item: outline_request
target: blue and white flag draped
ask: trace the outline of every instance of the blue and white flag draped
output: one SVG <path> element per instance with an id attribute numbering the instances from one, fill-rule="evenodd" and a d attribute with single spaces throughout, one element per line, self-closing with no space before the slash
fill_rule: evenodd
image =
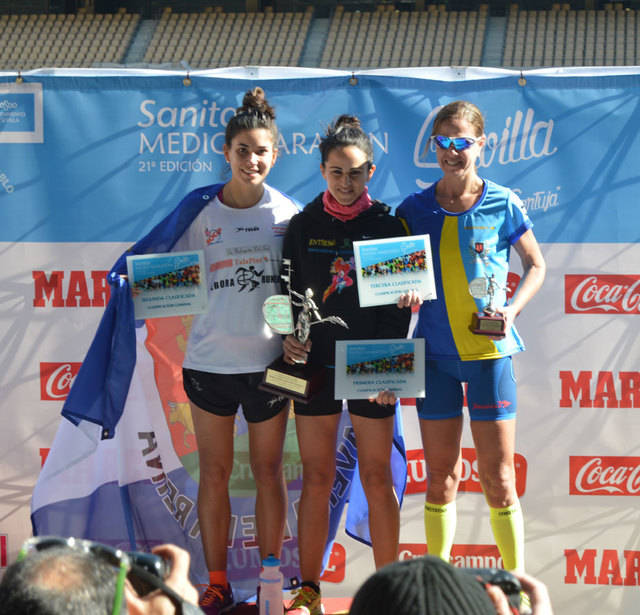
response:
<path id="1" fill-rule="evenodd" d="M 198 464 L 196 444 L 188 404 L 181 385 L 181 360 L 190 324 L 179 317 L 136 322 L 126 271 L 126 255 L 170 251 L 179 237 L 221 186 L 217 184 L 192 191 L 162 222 L 118 259 L 108 276 L 112 294 L 93 341 L 62 410 L 63 420 L 31 499 L 34 534 L 70 535 L 97 540 L 128 550 L 146 550 L 168 541 L 189 550 L 192 558 L 192 580 L 197 584 L 207 583 L 207 572 L 201 545 L 197 513 Z M 241 415 L 237 416 L 234 467 L 230 483 L 232 518 L 229 546 L 229 576 L 238 599 L 254 594 L 260 563 L 255 533 L 255 492 L 249 468 L 247 426 Z M 332 547 L 346 502 L 351 499 L 346 521 L 348 535 L 370 544 L 366 498 L 359 480 L 353 431 L 346 411 L 341 423 L 337 449 L 337 473 L 331 501 L 330 532 L 323 564 L 328 565 Z M 284 457 L 289 499 L 288 519 L 282 558 L 284 578 L 298 575 L 296 512 L 302 484 L 301 470 L 293 420 L 288 425 Z M 406 462 L 400 410 L 398 403 L 392 462 L 396 491 L 402 500 L 406 478 Z"/>

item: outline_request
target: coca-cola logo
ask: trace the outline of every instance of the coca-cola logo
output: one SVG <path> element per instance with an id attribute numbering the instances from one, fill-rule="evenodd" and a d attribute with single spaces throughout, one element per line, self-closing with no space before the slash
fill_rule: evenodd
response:
<path id="1" fill-rule="evenodd" d="M 40 367 L 41 400 L 46 401 L 60 401 L 66 399 L 75 378 L 79 370 L 81 363 L 71 362 L 57 363 L 41 362 Z"/>
<path id="2" fill-rule="evenodd" d="M 406 450 L 407 464 L 407 477 L 406 494 L 425 493 L 427 484 L 426 464 L 424 458 L 424 453 L 422 449 Z M 475 448 L 462 448 L 462 470 L 459 491 L 481 493 L 482 489 L 479 478 L 477 461 Z M 516 453 L 514 459 L 516 474 L 516 488 L 518 496 L 522 496 L 526 491 L 527 462 L 524 456 Z"/>
<path id="3" fill-rule="evenodd" d="M 632 496 L 640 494 L 640 457 L 596 456 L 570 456 L 570 495 L 607 495 Z"/>
<path id="4" fill-rule="evenodd" d="M 598 274 L 586 275 L 565 275 L 565 313 L 636 314 L 640 313 L 640 275 L 602 275 Z"/>

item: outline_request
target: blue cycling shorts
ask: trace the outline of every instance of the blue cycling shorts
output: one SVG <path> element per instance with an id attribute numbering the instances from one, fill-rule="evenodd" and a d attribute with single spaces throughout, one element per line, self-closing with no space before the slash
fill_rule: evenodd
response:
<path id="1" fill-rule="evenodd" d="M 515 418 L 517 404 L 516 393 L 516 381 L 513 370 L 512 356 L 502 358 L 470 361 L 450 360 L 426 360 L 426 397 L 416 399 L 419 419 L 441 419 L 459 417 L 462 413 L 464 397 L 462 383 L 467 382 L 467 401 L 471 420 L 502 420 Z"/>

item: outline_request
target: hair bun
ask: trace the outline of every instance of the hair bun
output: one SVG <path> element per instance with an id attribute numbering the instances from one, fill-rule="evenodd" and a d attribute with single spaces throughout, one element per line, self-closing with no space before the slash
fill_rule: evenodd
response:
<path id="1" fill-rule="evenodd" d="M 246 113 L 249 114 L 253 114 L 273 120 L 275 120 L 275 111 L 273 107 L 269 105 L 266 99 L 264 90 L 260 87 L 255 87 L 255 88 L 246 92 L 243 98 L 242 104 L 243 105 L 236 110 L 236 114 Z"/>
<path id="2" fill-rule="evenodd" d="M 327 133 L 328 135 L 335 134 L 340 131 L 346 129 L 361 129 L 360 120 L 355 116 L 344 114 L 338 117 L 332 125 L 328 128 Z"/>

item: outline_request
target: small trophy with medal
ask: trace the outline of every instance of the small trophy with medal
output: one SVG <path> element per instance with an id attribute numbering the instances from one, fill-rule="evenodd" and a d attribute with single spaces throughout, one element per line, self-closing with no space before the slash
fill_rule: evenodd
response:
<path id="1" fill-rule="evenodd" d="M 495 303 L 497 290 L 500 288 L 494 274 L 488 275 L 485 273 L 484 277 L 478 277 L 473 279 L 469 284 L 469 292 L 476 299 L 482 300 L 488 298 L 488 304 L 483 310 L 472 315 L 471 331 L 475 334 L 496 337 L 505 337 L 506 333 L 506 321 L 504 315 L 497 311 Z M 474 251 L 482 260 L 486 264 L 488 260 L 484 244 L 477 242 L 474 247 Z"/>
<path id="2" fill-rule="evenodd" d="M 286 270 L 281 276 L 287 285 L 288 295 L 273 295 L 263 303 L 263 314 L 265 321 L 274 332 L 284 335 L 293 334 L 302 345 L 308 340 L 312 325 L 326 322 L 349 328 L 344 320 L 336 316 L 322 317 L 314 300 L 312 289 L 307 289 L 303 295 L 291 289 L 290 281 L 291 263 L 289 259 L 283 259 L 283 264 Z M 267 366 L 259 389 L 286 396 L 303 403 L 308 403 L 312 396 L 325 383 L 326 368 L 304 363 L 292 365 L 284 362 L 284 356 L 280 357 Z M 292 306 L 300 307 L 300 311 L 294 326 Z"/>

